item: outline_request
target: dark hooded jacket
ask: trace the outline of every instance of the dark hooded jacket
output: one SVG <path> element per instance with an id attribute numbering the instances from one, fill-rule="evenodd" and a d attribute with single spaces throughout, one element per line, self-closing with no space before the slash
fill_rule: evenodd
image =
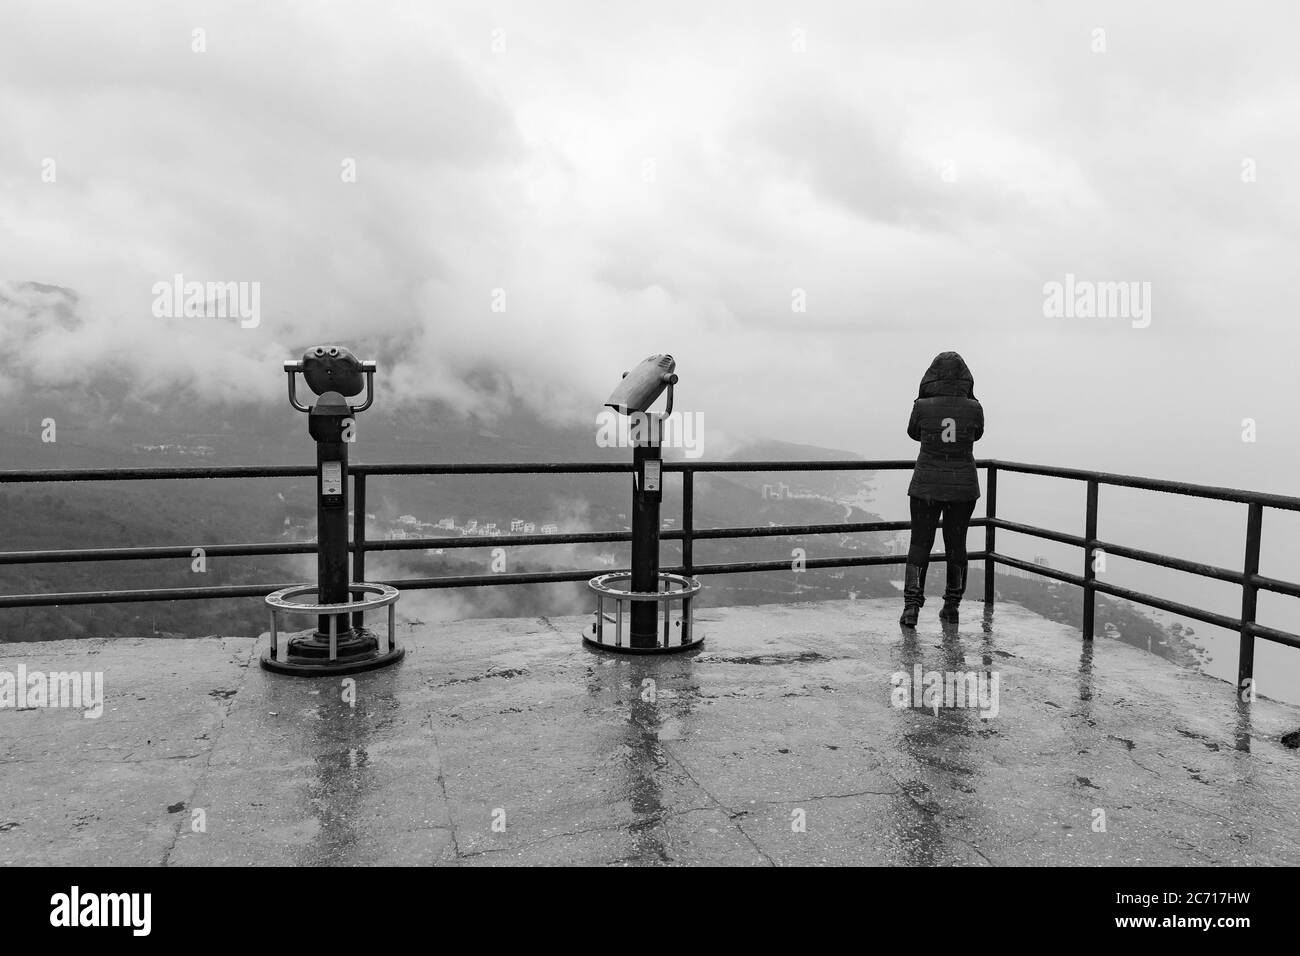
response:
<path id="1" fill-rule="evenodd" d="M 922 444 L 908 492 L 910 496 L 946 501 L 976 500 L 981 496 L 973 452 L 973 443 L 981 438 L 984 428 L 983 409 L 973 393 L 973 376 L 961 356 L 955 352 L 945 352 L 937 355 L 921 380 L 918 397 L 913 406 L 908 426 L 908 436 Z"/>

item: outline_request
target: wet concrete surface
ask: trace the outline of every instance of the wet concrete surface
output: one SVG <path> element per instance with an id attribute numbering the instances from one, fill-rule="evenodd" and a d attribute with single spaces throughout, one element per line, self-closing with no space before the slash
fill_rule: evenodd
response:
<path id="1" fill-rule="evenodd" d="M 260 865 L 721 864 L 725 865 L 1300 864 L 1300 754 L 1280 742 L 1300 725 L 1300 708 L 1265 700 L 1239 706 L 1230 687 L 1109 639 L 1084 646 L 1077 632 L 1005 603 L 986 621 L 977 603 L 945 634 L 928 605 L 913 636 L 899 631 L 895 600 L 698 610 L 706 646 L 688 656 L 622 657 L 586 649 L 579 640 L 585 618 L 480 620 L 404 626 L 405 662 L 386 670 L 342 678 L 299 679 L 267 674 L 256 665 L 267 638 L 0 644 L 0 668 L 104 671 L 106 707 L 97 721 L 70 710 L 0 710 L 0 864 Z M 898 706 L 892 674 L 913 674 L 920 672 L 998 674 L 997 714 L 968 707 Z"/>

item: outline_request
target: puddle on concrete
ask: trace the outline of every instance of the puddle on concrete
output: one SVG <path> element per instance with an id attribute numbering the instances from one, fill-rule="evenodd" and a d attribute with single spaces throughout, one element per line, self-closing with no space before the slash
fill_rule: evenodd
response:
<path id="1" fill-rule="evenodd" d="M 834 659 L 813 651 L 803 651 L 784 654 L 768 654 L 743 657 L 701 657 L 699 661 L 710 663 L 725 663 L 768 666 L 796 663 L 809 663 L 828 662 Z"/>
<path id="2" fill-rule="evenodd" d="M 509 680 L 524 676 L 528 676 L 529 672 L 522 668 L 494 668 L 482 674 L 464 678 L 456 678 L 439 682 L 430 686 L 444 687 L 461 684 L 468 684 L 490 679 L 502 679 Z"/>

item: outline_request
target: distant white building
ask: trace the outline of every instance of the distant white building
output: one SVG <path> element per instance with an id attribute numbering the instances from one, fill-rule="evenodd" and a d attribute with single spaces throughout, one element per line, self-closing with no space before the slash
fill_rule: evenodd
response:
<path id="1" fill-rule="evenodd" d="M 557 525 L 553 523 L 548 523 L 541 526 L 541 534 L 553 534 L 558 533 L 559 530 Z"/>
<path id="2" fill-rule="evenodd" d="M 536 524 L 533 522 L 525 522 L 523 526 L 523 532 L 526 534 L 531 534 L 535 533 L 536 529 Z"/>
<path id="3" fill-rule="evenodd" d="M 464 527 L 468 533 L 472 533 L 476 531 L 478 524 L 477 519 L 469 519 Z"/>
<path id="4" fill-rule="evenodd" d="M 497 523 L 489 523 L 484 526 L 484 533 L 490 535 L 494 535 L 498 533 Z"/>
<path id="5" fill-rule="evenodd" d="M 523 531 L 525 522 L 521 519 L 512 519 L 510 523 L 510 532 L 513 534 L 517 534 Z"/>
<path id="6" fill-rule="evenodd" d="M 408 514 L 400 516 L 397 520 L 398 523 L 408 525 L 419 525 L 419 520 L 413 515 Z"/>
<path id="7" fill-rule="evenodd" d="M 455 517 L 449 517 L 440 519 L 437 526 L 441 529 L 446 530 L 455 530 Z"/>

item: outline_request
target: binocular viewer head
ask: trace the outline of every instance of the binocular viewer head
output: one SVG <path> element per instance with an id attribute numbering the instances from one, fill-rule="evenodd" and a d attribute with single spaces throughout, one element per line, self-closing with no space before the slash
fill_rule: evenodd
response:
<path id="1" fill-rule="evenodd" d="M 670 414 L 672 409 L 672 386 L 677 383 L 678 377 L 675 373 L 675 359 L 669 354 L 656 354 L 648 357 L 624 375 L 622 380 L 606 402 L 606 406 L 625 414 L 646 412 L 664 390 L 668 389 L 668 402 L 665 414 Z"/>
<path id="2" fill-rule="evenodd" d="M 290 401 L 295 409 L 308 413 L 311 409 L 299 403 L 296 397 L 296 375 L 300 372 L 311 391 L 322 398 L 330 396 L 322 405 L 339 405 L 343 399 L 353 397 L 365 390 L 367 394 L 366 402 L 350 411 L 358 412 L 369 408 L 374 398 L 373 377 L 376 367 L 374 362 L 360 360 L 347 348 L 334 345 L 323 345 L 307 349 L 299 362 L 285 362 L 284 367 L 288 375 Z"/>

